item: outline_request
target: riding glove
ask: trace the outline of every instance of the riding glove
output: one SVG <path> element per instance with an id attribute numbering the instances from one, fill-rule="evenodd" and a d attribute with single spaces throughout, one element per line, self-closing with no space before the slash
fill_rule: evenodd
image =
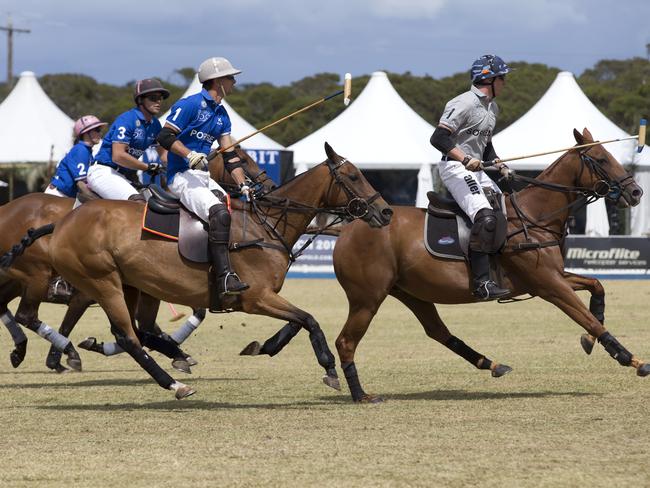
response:
<path id="1" fill-rule="evenodd" d="M 199 169 L 206 170 L 208 166 L 208 162 L 207 155 L 199 152 L 191 151 L 186 157 L 189 163 L 189 164 L 192 169 Z"/>

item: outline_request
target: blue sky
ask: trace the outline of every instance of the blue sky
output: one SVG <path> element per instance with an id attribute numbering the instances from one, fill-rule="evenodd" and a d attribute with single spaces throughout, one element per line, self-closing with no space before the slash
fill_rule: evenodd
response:
<path id="1" fill-rule="evenodd" d="M 84 73 L 102 82 L 122 84 L 135 79 L 153 76 L 173 80 L 173 69 L 197 65 L 209 56 L 225 56 L 244 72 L 238 80 L 243 83 L 267 81 L 276 84 L 285 84 L 319 72 L 367 74 L 379 69 L 440 77 L 467 70 L 475 58 L 487 53 L 499 54 L 507 61 L 539 62 L 579 74 L 601 59 L 625 59 L 636 56 L 647 57 L 646 44 L 650 42 L 650 1 L 646 0 L 441 0 L 233 0 L 229 1 L 187 0 L 172 2 L 121 0 L 90 1 L 72 0 L 1 0 L 0 21 L 4 26 L 10 13 L 15 27 L 31 29 L 31 34 L 16 34 L 14 38 L 14 74 L 27 69 L 39 75 L 55 73 Z M 5 79 L 6 41 L 4 34 L 0 38 L 0 79 Z"/>

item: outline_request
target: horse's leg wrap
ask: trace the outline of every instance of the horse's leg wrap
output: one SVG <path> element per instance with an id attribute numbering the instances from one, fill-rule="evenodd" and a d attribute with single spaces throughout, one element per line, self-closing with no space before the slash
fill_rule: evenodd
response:
<path id="1" fill-rule="evenodd" d="M 337 377 L 335 366 L 335 358 L 329 348 L 322 330 L 317 322 L 313 318 L 309 317 L 305 323 L 305 327 L 309 332 L 311 343 L 319 364 L 326 370 L 328 376 L 333 377 Z"/>
<path id="2" fill-rule="evenodd" d="M 491 369 L 492 361 L 480 354 L 465 344 L 463 341 L 452 335 L 445 343 L 446 347 L 479 369 L 486 370 Z"/>
<path id="3" fill-rule="evenodd" d="M 0 316 L 0 319 L 6 327 L 10 333 L 15 345 L 25 342 L 27 338 L 19 324 L 16 321 L 12 313 L 8 309 L 5 313 Z"/>
<path id="4" fill-rule="evenodd" d="M 65 352 L 66 348 L 70 345 L 70 340 L 66 337 L 54 330 L 46 324 L 38 320 L 36 320 L 27 324 L 27 327 L 48 341 L 58 350 Z"/>
<path id="5" fill-rule="evenodd" d="M 134 358 L 134 359 L 163 389 L 170 389 L 175 380 L 167 373 L 139 346 L 125 336 L 118 336 L 117 341 L 118 345 L 125 351 Z"/>
<path id="6" fill-rule="evenodd" d="M 273 356 L 279 353 L 301 329 L 301 325 L 296 323 L 291 322 L 286 324 L 274 335 L 265 341 L 260 351 L 260 354 L 268 354 L 269 356 Z"/>
<path id="7" fill-rule="evenodd" d="M 604 295 L 592 295 L 590 299 L 589 310 L 596 318 L 601 324 L 604 324 L 605 297 Z"/>
<path id="8" fill-rule="evenodd" d="M 206 309 L 198 309 L 194 311 L 194 312 L 181 327 L 170 335 L 170 336 L 177 344 L 181 344 L 195 331 L 205 318 L 206 314 Z"/>
<path id="9" fill-rule="evenodd" d="M 347 363 L 342 363 L 341 367 L 342 367 L 344 374 L 350 390 L 353 401 L 357 402 L 361 401 L 366 394 L 363 390 L 360 383 L 354 361 Z"/>
<path id="10" fill-rule="evenodd" d="M 184 356 L 177 344 L 171 340 L 166 340 L 165 338 L 157 336 L 148 332 L 144 332 L 141 337 L 142 345 L 159 352 L 171 359 Z"/>
<path id="11" fill-rule="evenodd" d="M 603 346 L 607 352 L 623 366 L 631 366 L 633 355 L 623 346 L 622 346 L 618 340 L 608 332 L 605 332 L 597 339 Z"/>

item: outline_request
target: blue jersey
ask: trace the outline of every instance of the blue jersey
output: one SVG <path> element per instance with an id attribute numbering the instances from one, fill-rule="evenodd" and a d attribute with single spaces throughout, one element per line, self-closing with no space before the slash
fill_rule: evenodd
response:
<path id="1" fill-rule="evenodd" d="M 157 144 L 156 139 L 161 129 L 161 125 L 157 118 L 153 117 L 148 123 L 139 108 L 134 108 L 120 115 L 110 127 L 102 142 L 101 148 L 95 157 L 95 161 L 99 162 L 112 167 L 127 176 L 132 176 L 136 174 L 137 170 L 123 167 L 113 161 L 112 154 L 112 144 L 116 142 L 126 144 L 128 154 L 139 159 L 147 148 L 152 145 Z"/>
<path id="2" fill-rule="evenodd" d="M 65 195 L 72 198 L 76 197 L 78 190 L 76 183 L 86 179 L 89 164 L 92 160 L 92 147 L 81 141 L 74 145 L 71 149 L 58 164 L 56 172 L 51 181 L 54 186 Z"/>
<path id="3" fill-rule="evenodd" d="M 166 123 L 179 131 L 176 139 L 181 141 L 189 150 L 208 154 L 214 141 L 224 135 L 230 134 L 231 128 L 231 123 L 226 110 L 220 103 L 215 102 L 206 90 L 202 90 L 201 92 L 180 100 L 173 105 Z M 186 159 L 170 152 L 168 156 L 167 175 L 168 183 L 171 183 L 175 174 L 189 169 L 189 165 Z"/>

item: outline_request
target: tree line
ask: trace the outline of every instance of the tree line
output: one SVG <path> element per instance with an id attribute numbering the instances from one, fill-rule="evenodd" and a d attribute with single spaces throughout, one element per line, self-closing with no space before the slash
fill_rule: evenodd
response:
<path id="1" fill-rule="evenodd" d="M 577 82 L 588 97 L 609 119 L 622 129 L 634 135 L 637 131 L 639 118 L 650 116 L 650 61 L 639 57 L 626 60 L 602 60 L 579 76 Z M 234 93 L 228 97 L 228 103 L 245 119 L 256 127 L 261 127 L 339 89 L 341 85 L 341 76 L 335 73 L 319 73 L 282 86 L 265 83 L 245 83 L 245 77 L 241 78 Z M 74 119 L 89 113 L 94 114 L 111 123 L 119 114 L 133 107 L 132 93 L 135 80 L 120 86 L 101 83 L 84 74 L 47 74 L 39 78 L 39 82 L 46 93 L 64 112 Z M 417 76 L 408 72 L 401 74 L 388 72 L 389 80 L 407 104 L 432 125 L 436 126 L 446 101 L 468 89 L 470 76 L 464 72 L 437 79 L 427 75 Z M 513 62 L 514 72 L 508 76 L 506 89 L 498 101 L 501 109 L 496 131 L 502 130 L 518 119 L 534 105 L 549 87 L 560 70 L 543 64 Z M 344 108 L 343 103 L 325 103 L 316 108 L 268 130 L 267 135 L 286 147 L 305 137 L 336 117 Z M 174 77 L 185 82 L 175 83 L 162 80 L 171 93 L 170 98 L 164 102 L 163 111 L 167 110 L 184 92 L 194 76 L 194 68 L 180 68 L 175 71 Z M 369 80 L 369 75 L 355 77 L 353 85 L 353 97 L 361 92 Z M 10 86 L 0 84 L 0 102 L 9 94 Z"/>

